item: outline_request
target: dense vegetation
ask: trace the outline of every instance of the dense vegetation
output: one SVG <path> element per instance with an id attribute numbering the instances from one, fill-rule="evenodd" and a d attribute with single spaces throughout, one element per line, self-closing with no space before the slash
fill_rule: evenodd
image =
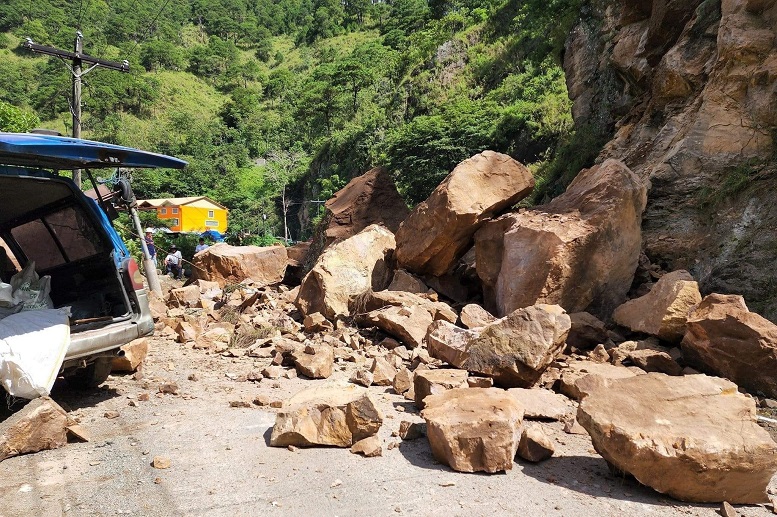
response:
<path id="1" fill-rule="evenodd" d="M 597 137 L 573 129 L 560 56 L 566 33 L 579 12 L 579 0 L 397 0 L 375 3 L 368 0 L 41 0 L 6 0 L 0 7 L 0 126 L 17 130 L 38 124 L 70 132 L 70 73 L 60 60 L 32 56 L 17 45 L 24 39 L 71 49 L 76 28 L 83 32 L 85 52 L 102 58 L 131 61 L 131 74 L 96 69 L 84 81 L 84 136 L 176 155 L 191 162 L 185 171 L 135 171 L 133 181 L 139 197 L 208 195 L 230 207 L 230 229 L 283 236 L 285 214 L 294 240 L 308 236 L 322 201 L 351 178 L 381 163 L 393 170 L 401 190 L 411 204 L 423 199 L 456 163 L 486 148 L 505 152 L 536 168 L 541 196 L 552 192 L 559 178 L 568 178 L 597 151 Z"/>

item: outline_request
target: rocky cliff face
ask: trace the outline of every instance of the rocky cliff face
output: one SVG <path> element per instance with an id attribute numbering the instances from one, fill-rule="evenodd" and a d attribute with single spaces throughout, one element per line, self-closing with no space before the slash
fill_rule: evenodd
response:
<path id="1" fill-rule="evenodd" d="M 589 0 L 565 47 L 564 63 L 576 123 L 610 130 L 612 137 L 599 158 L 619 158 L 649 184 L 649 198 L 643 221 L 643 245 L 649 258 L 667 269 L 688 269 L 699 282 L 703 292 L 742 293 L 752 308 L 773 320 L 777 319 L 777 191 L 777 0 L 627 0 L 615 1 Z"/>

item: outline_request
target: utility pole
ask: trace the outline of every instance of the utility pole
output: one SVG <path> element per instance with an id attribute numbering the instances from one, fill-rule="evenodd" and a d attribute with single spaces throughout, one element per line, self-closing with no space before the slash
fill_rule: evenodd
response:
<path id="1" fill-rule="evenodd" d="M 82 77 L 87 74 L 95 68 L 99 67 L 129 73 L 129 64 L 127 59 L 120 63 L 93 57 L 83 53 L 83 34 L 77 30 L 75 41 L 75 48 L 74 52 L 36 44 L 28 37 L 21 47 L 31 51 L 60 58 L 68 66 L 73 78 L 73 105 L 71 109 L 73 124 L 73 138 L 81 138 L 81 95 Z M 80 189 L 81 183 L 81 170 L 76 168 L 73 172 L 73 180 Z M 91 65 L 85 70 L 81 70 L 84 64 Z"/>

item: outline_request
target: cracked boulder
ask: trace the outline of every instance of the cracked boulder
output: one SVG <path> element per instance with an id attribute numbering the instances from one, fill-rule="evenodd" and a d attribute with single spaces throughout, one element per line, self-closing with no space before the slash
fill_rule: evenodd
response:
<path id="1" fill-rule="evenodd" d="M 601 164 L 580 172 L 564 193 L 545 205 L 505 216 L 485 224 L 475 235 L 477 272 L 483 283 L 485 308 L 497 316 L 504 316 L 519 308 L 540 304 L 558 304 L 571 313 L 587 311 L 599 317 L 609 317 L 613 309 L 624 302 L 637 267 L 641 249 L 641 217 L 647 201 L 645 185 L 625 164 L 617 160 L 610 159 Z"/>
<path id="2" fill-rule="evenodd" d="M 397 261 L 400 266 L 415 273 L 441 277 L 450 270 L 471 246 L 473 235 L 484 222 L 529 195 L 534 187 L 534 179 L 528 168 L 506 155 L 491 151 L 485 151 L 460 163 L 431 194 L 428 199 L 418 205 L 404 221 L 397 232 Z"/>
<path id="3" fill-rule="evenodd" d="M 306 389 L 290 398 L 278 413 L 271 434 L 270 445 L 278 447 L 295 446 L 327 446 L 350 447 L 359 441 L 374 435 L 379 431 L 383 421 L 383 414 L 369 395 L 366 389 L 345 383 L 332 383 Z"/>
<path id="4" fill-rule="evenodd" d="M 613 317 L 615 322 L 634 331 L 650 334 L 670 343 L 677 344 L 681 341 L 686 331 L 687 320 L 690 310 L 702 301 L 697 282 L 693 278 L 687 271 L 679 270 L 665 275 L 658 280 L 649 293 L 641 297 L 628 301 L 614 310 Z"/>
<path id="5" fill-rule="evenodd" d="M 514 458 L 521 438 L 523 411 L 518 402 L 504 391 L 496 388 L 467 388 L 450 390 L 441 394 L 428 396 L 422 415 L 427 424 L 427 436 L 435 459 L 455 470 L 463 472 L 484 472 L 493 473 L 512 469 Z"/>
<path id="6" fill-rule="evenodd" d="M 430 355 L 443 360 L 456 367 L 492 377 L 497 384 L 503 387 L 531 387 L 555 358 L 563 351 L 565 340 L 571 326 L 570 318 L 561 307 L 552 305 L 538 305 L 518 310 L 483 327 L 465 330 L 444 322 L 437 322 L 428 330 L 427 345 Z"/>
<path id="7" fill-rule="evenodd" d="M 737 386 L 728 380 L 704 375 L 673 377 L 657 373 L 610 381 L 608 386 L 595 389 L 581 402 L 577 415 L 578 421 L 590 434 L 595 448 L 615 470 L 633 475 L 638 481 L 660 492 L 683 501 L 706 503 L 724 502 L 750 504 L 768 502 L 766 488 L 777 469 L 777 445 L 765 430 L 756 423 L 756 408 L 753 399 L 737 392 Z"/>
<path id="8" fill-rule="evenodd" d="M 701 371 L 726 377 L 746 389 L 754 392 L 759 390 L 768 397 L 777 398 L 777 325 L 755 313 L 749 311 L 742 296 L 711 294 L 705 298 L 688 317 L 688 330 L 682 342 L 683 357 L 686 363 Z"/>
<path id="9" fill-rule="evenodd" d="M 377 225 L 371 225 L 359 233 L 327 248 L 318 259 L 315 265 L 302 281 L 295 304 L 304 317 L 318 311 L 331 321 L 343 316 L 350 316 L 349 298 L 369 290 L 383 290 L 391 279 L 391 259 L 395 244 L 394 235 L 384 227 Z"/>

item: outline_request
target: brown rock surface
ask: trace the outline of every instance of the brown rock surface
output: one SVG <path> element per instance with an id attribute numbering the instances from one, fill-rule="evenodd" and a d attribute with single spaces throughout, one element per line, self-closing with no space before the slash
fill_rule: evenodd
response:
<path id="1" fill-rule="evenodd" d="M 380 357 L 373 358 L 373 361 L 369 371 L 373 374 L 373 384 L 380 386 L 392 386 L 394 382 L 394 379 L 397 374 L 397 370 L 384 358 Z"/>
<path id="2" fill-rule="evenodd" d="M 282 410 L 278 412 L 270 440 L 270 446 L 285 447 L 289 445 L 300 446 L 327 445 L 342 447 L 348 447 L 365 438 L 375 435 L 382 425 L 383 415 L 366 390 L 350 384 L 334 383 L 328 385 L 311 387 L 298 393 L 289 399 Z"/>
<path id="3" fill-rule="evenodd" d="M 40 397 L 31 401 L 23 408 L 0 423 L 0 462 L 13 456 L 63 447 L 67 442 L 68 415 L 56 402 L 47 397 Z"/>
<path id="4" fill-rule="evenodd" d="M 121 346 L 121 351 L 125 354 L 120 357 L 115 357 L 112 361 L 112 371 L 125 372 L 133 372 L 137 370 L 144 361 L 148 353 L 149 347 L 149 342 L 147 338 L 140 338 Z"/>
<path id="5" fill-rule="evenodd" d="M 391 271 L 390 262 L 395 243 L 393 234 L 382 226 L 371 225 L 358 234 L 331 246 L 319 257 L 314 267 L 303 279 L 295 304 L 303 315 L 319 312 L 332 321 L 339 316 L 350 316 L 348 305 L 350 297 L 371 290 L 382 290 L 388 283 Z"/>
<path id="6" fill-rule="evenodd" d="M 421 370 L 417 369 L 414 373 L 413 380 L 413 388 L 415 405 L 422 410 L 425 406 L 425 400 L 428 396 L 439 394 L 452 389 L 461 388 L 465 388 L 468 386 L 467 382 L 468 372 L 461 370 L 446 369 L 426 370 Z"/>
<path id="7" fill-rule="evenodd" d="M 438 395 L 432 395 L 425 400 L 427 404 L 421 415 L 427 422 L 427 435 L 433 454 L 437 460 L 458 471 L 467 472 L 483 471 L 493 473 L 512 469 L 514 459 L 521 436 L 523 410 L 514 398 L 497 388 L 469 388 L 450 390 Z"/>
<path id="8" fill-rule="evenodd" d="M 538 389 L 512 388 L 507 390 L 508 394 L 514 397 L 524 409 L 524 418 L 528 419 L 547 420 L 563 420 L 574 411 L 572 406 L 566 397 L 545 389 Z"/>
<path id="9" fill-rule="evenodd" d="M 366 457 L 377 457 L 382 456 L 382 442 L 376 434 L 358 441 L 352 445 L 349 452 L 356 454 L 361 454 Z"/>
<path id="10" fill-rule="evenodd" d="M 645 349 L 641 350 L 636 350 L 630 353 L 628 357 L 634 365 L 647 372 L 653 372 L 664 373 L 673 376 L 677 376 L 682 374 L 682 368 L 667 352 Z"/>
<path id="11" fill-rule="evenodd" d="M 310 351 L 295 351 L 293 354 L 294 360 L 294 364 L 298 373 L 312 379 L 316 379 L 327 378 L 332 375 L 334 360 L 334 350 L 331 346 L 320 344 L 314 347 Z"/>
<path id="12" fill-rule="evenodd" d="M 642 483 L 670 496 L 684 501 L 703 502 L 761 503 L 767 501 L 766 488 L 777 469 L 777 445 L 755 421 L 756 412 L 754 400 L 737 392 L 737 386 L 727 380 L 701 375 L 674 377 L 652 373 L 627 379 L 613 380 L 608 387 L 594 390 L 582 401 L 577 415 L 580 423 L 590 434 L 595 448 L 606 460 L 620 470 L 631 474 Z"/>
<path id="13" fill-rule="evenodd" d="M 233 246 L 223 243 L 218 243 L 199 253 L 192 260 L 192 280 L 199 279 L 218 282 L 220 286 L 230 283 L 239 283 L 249 279 L 259 287 L 278 283 L 283 279 L 287 263 L 287 255 L 286 248 L 282 246 L 259 247 L 255 246 Z"/>
<path id="14" fill-rule="evenodd" d="M 570 313 L 571 327 L 567 340 L 567 344 L 576 348 L 583 350 L 591 349 L 600 344 L 606 343 L 608 339 L 608 334 L 605 324 L 599 319 L 587 312 Z"/>
<path id="15" fill-rule="evenodd" d="M 399 265 L 412 272 L 437 276 L 446 274 L 471 244 L 474 233 L 485 221 L 527 196 L 533 190 L 534 180 L 529 169 L 506 155 L 490 151 L 485 151 L 459 164 L 424 202 L 420 203 L 404 221 L 397 232 L 397 260 Z"/>
<path id="16" fill-rule="evenodd" d="M 496 383 L 504 387 L 529 387 L 537 381 L 547 367 L 563 349 L 570 326 L 570 318 L 561 307 L 550 305 L 538 305 L 518 310 L 484 327 L 468 330 L 456 328 L 444 322 L 437 322 L 430 329 L 427 339 L 427 344 L 430 354 L 459 368 L 493 377 Z"/>
<path id="17" fill-rule="evenodd" d="M 524 427 L 520 440 L 517 452 L 518 456 L 525 460 L 535 463 L 549 459 L 555 453 L 555 448 L 552 441 L 547 435 L 541 426 L 535 424 Z"/>
<path id="18" fill-rule="evenodd" d="M 429 287 L 419 278 L 402 269 L 398 269 L 394 274 L 391 282 L 387 289 L 390 291 L 398 291 L 421 294 L 429 292 Z"/>
<path id="19" fill-rule="evenodd" d="M 477 270 L 484 286 L 485 307 L 497 315 L 505 315 L 517 309 L 541 303 L 562 305 L 569 313 L 585 311 L 604 317 L 623 302 L 634 277 L 641 248 L 641 215 L 646 203 L 646 186 L 621 161 L 608 160 L 603 163 L 581 172 L 564 193 L 547 204 L 522 212 L 507 215 L 486 224 L 476 233 Z"/>
<path id="20" fill-rule="evenodd" d="M 613 314 L 613 318 L 615 322 L 634 331 L 650 334 L 658 337 L 665 341 L 675 344 L 679 343 L 685 334 L 688 315 L 690 310 L 702 300 L 698 285 L 687 271 L 679 270 L 665 275 L 659 279 L 647 295 L 631 300 L 616 308 Z"/>
<path id="21" fill-rule="evenodd" d="M 462 308 L 459 316 L 461 324 L 466 328 L 469 329 L 486 326 L 496 320 L 497 318 L 492 315 L 479 305 L 473 304 L 468 304 Z"/>
<path id="22" fill-rule="evenodd" d="M 760 391 L 770 397 L 777 397 L 777 326 L 759 315 L 748 310 L 742 296 L 712 294 L 705 298 L 690 315 L 688 321 L 688 331 L 682 342 L 682 350 L 685 361 L 691 366 L 701 371 L 725 377 L 750 391 Z"/>
<path id="23" fill-rule="evenodd" d="M 560 392 L 575 400 L 580 400 L 597 388 L 609 386 L 611 381 L 624 378 L 629 378 L 638 374 L 630 368 L 603 363 L 598 363 L 587 361 L 571 362 L 568 367 L 562 371 L 560 382 Z"/>
<path id="24" fill-rule="evenodd" d="M 643 235 L 646 254 L 656 263 L 666 264 L 665 269 L 688 269 L 699 281 L 702 292 L 740 293 L 767 318 L 777 322 L 777 305 L 772 297 L 777 271 L 772 267 L 777 236 L 777 218 L 773 193 L 777 187 L 773 156 L 777 142 L 770 130 L 777 125 L 774 79 L 777 69 L 777 4 L 773 1 L 655 1 L 614 3 L 610 9 L 591 9 L 570 32 L 564 55 L 564 65 L 576 126 L 587 127 L 611 139 L 598 159 L 620 158 L 641 178 L 651 181 L 650 203 L 644 215 Z"/>
<path id="25" fill-rule="evenodd" d="M 381 167 L 377 167 L 353 179 L 343 188 L 337 192 L 325 203 L 324 228 L 325 248 L 338 240 L 342 240 L 357 234 L 372 224 L 378 224 L 385 227 L 392 232 L 396 232 L 402 222 L 410 212 L 405 202 L 397 191 L 391 175 L 387 170 Z"/>

